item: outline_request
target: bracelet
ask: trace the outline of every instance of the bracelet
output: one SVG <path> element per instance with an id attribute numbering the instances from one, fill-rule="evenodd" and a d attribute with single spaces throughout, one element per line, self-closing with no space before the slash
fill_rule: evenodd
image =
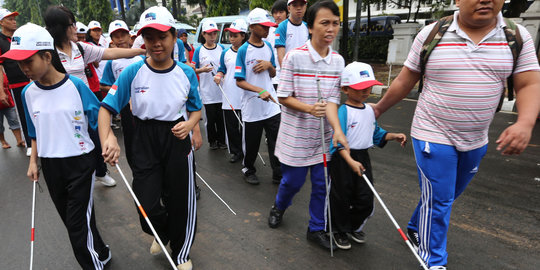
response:
<path id="1" fill-rule="evenodd" d="M 263 94 L 263 93 L 267 91 L 268 90 L 264 89 L 262 91 L 258 93 L 259 96 Z"/>

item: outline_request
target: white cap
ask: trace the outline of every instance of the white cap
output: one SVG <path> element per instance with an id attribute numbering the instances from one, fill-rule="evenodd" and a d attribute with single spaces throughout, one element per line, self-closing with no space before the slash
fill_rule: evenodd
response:
<path id="1" fill-rule="evenodd" d="M 114 20 L 116 21 L 112 21 L 109 25 L 109 35 L 118 30 L 124 30 L 128 32 L 129 32 L 129 29 L 127 25 L 124 21 L 120 20 Z"/>
<path id="2" fill-rule="evenodd" d="M 243 19 L 238 19 L 234 21 L 233 22 L 229 28 L 224 29 L 224 31 L 229 31 L 234 33 L 238 33 L 242 32 L 246 33 L 248 30 L 248 26 L 247 22 Z"/>
<path id="3" fill-rule="evenodd" d="M 82 23 L 80 22 L 76 22 L 77 32 L 77 34 L 86 34 L 88 31 L 88 27 Z"/>
<path id="4" fill-rule="evenodd" d="M 255 8 L 248 14 L 247 21 L 250 25 L 256 24 L 260 24 L 264 26 L 273 27 L 277 27 L 277 24 L 272 21 L 272 17 L 269 15 L 267 11 L 261 8 Z"/>
<path id="5" fill-rule="evenodd" d="M 217 23 L 212 20 L 205 20 L 202 24 L 201 28 L 202 32 L 211 33 L 209 32 L 219 31 L 218 27 L 217 29 Z"/>
<path id="6" fill-rule="evenodd" d="M 297 1 L 301 1 L 305 3 L 307 3 L 307 0 L 288 0 L 287 3 L 287 5 L 291 4 L 293 2 Z"/>
<path id="7" fill-rule="evenodd" d="M 27 23 L 16 30 L 12 35 L 10 50 L 0 56 L 0 59 L 10 59 L 18 61 L 27 59 L 40 50 L 54 50 L 54 40 L 48 31 L 42 27 L 31 23 Z"/>
<path id="8" fill-rule="evenodd" d="M 91 30 L 97 28 L 102 29 L 101 24 L 99 22 L 95 21 L 90 21 L 88 25 L 88 29 Z"/>
<path id="9" fill-rule="evenodd" d="M 14 16 L 18 16 L 19 14 L 19 13 L 15 11 L 16 12 L 12 12 L 6 9 L 2 8 L 1 10 L 0 8 L 0 20 L 2 20 L 6 17 L 14 15 Z"/>
<path id="10" fill-rule="evenodd" d="M 138 36 L 144 28 L 153 28 L 157 30 L 162 32 L 167 31 L 171 28 L 175 28 L 175 21 L 171 13 L 164 7 L 153 6 L 149 8 L 141 14 L 139 23 L 141 27 L 137 32 Z"/>
<path id="11" fill-rule="evenodd" d="M 370 87 L 374 85 L 384 85 L 376 80 L 372 67 L 368 64 L 359 62 L 353 62 L 345 67 L 342 73 L 341 80 L 341 86 L 348 86 L 356 90 L 362 90 Z"/>

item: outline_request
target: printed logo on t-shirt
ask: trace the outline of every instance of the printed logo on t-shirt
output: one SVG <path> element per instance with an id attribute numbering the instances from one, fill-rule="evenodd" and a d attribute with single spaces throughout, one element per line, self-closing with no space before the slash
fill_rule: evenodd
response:
<path id="1" fill-rule="evenodd" d="M 240 66 L 236 66 L 235 68 L 235 72 L 242 72 L 242 67 Z"/>
<path id="2" fill-rule="evenodd" d="M 84 141 L 80 141 L 79 143 L 81 151 L 84 151 L 88 149 L 85 147 L 85 142 Z"/>
<path id="3" fill-rule="evenodd" d="M 113 95 L 114 96 L 116 92 L 118 87 L 117 85 L 113 85 L 110 89 L 108 93 L 109 94 Z"/>
<path id="4" fill-rule="evenodd" d="M 351 129 L 356 127 L 358 123 L 359 122 L 352 122 L 349 126 L 348 128 Z"/>
<path id="5" fill-rule="evenodd" d="M 38 118 L 37 117 L 40 113 L 40 111 L 34 111 L 36 112 L 32 112 L 34 113 L 32 114 L 34 118 Z"/>
<path id="6" fill-rule="evenodd" d="M 76 131 L 80 132 L 81 130 L 81 126 L 76 125 L 75 128 Z"/>
<path id="7" fill-rule="evenodd" d="M 135 89 L 135 93 L 138 93 L 143 94 L 147 92 L 149 88 L 148 86 L 142 86 L 140 87 L 136 87 Z"/>
<path id="8" fill-rule="evenodd" d="M 82 135 L 78 133 L 75 133 L 74 136 L 76 138 L 80 138 L 78 139 L 82 138 Z"/>

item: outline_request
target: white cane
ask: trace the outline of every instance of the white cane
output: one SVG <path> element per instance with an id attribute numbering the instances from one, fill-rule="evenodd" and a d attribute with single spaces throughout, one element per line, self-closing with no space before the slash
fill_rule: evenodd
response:
<path id="1" fill-rule="evenodd" d="M 400 227 L 378 194 L 366 175 L 363 172 L 362 176 L 369 187 L 381 205 L 399 233 L 409 248 L 413 253 L 418 261 L 419 261 L 421 265 L 424 270 L 428 270 L 428 269 L 424 261 L 423 261 L 415 250 L 410 241 Z"/>
<path id="2" fill-rule="evenodd" d="M 156 239 L 167 258 L 171 265 L 173 269 L 177 270 L 177 268 L 166 248 L 165 246 L 159 237 L 152 224 L 147 215 L 136 196 L 133 191 L 122 171 L 118 164 L 115 165 L 121 176 L 125 184 L 136 204 L 140 212 L 149 226 L 155 238 Z"/>
<path id="3" fill-rule="evenodd" d="M 217 84 L 222 93 L 229 105 L 229 106 L 232 110 L 235 116 L 238 120 L 243 129 L 244 127 L 243 123 L 241 120 L 236 112 L 236 111 L 232 105 L 232 104 L 227 96 L 224 91 L 221 85 L 219 84 Z M 257 154 L 264 166 L 266 166 L 266 164 L 264 160 L 260 154 L 259 151 Z"/>
<path id="4" fill-rule="evenodd" d="M 325 199 L 328 205 L 327 210 L 328 217 L 329 223 L 328 221 L 329 226 L 330 252 L 332 258 L 333 256 L 333 235 L 331 215 L 329 195 L 330 189 L 328 178 L 327 158 L 326 153 L 325 133 L 324 124 L 324 117 L 320 117 L 320 123 L 322 143 L 323 162 L 324 166 L 324 174 L 326 189 L 326 195 Z M 322 102 L 322 97 L 320 87 L 320 80 L 317 76 L 317 84 L 318 100 Z"/>
<path id="5" fill-rule="evenodd" d="M 33 268 L 33 260 L 34 250 L 35 230 L 35 205 L 36 193 L 36 189 L 37 181 L 33 181 L 33 188 L 32 207 L 31 227 L 31 243 L 30 264 L 29 269 L 32 270 Z"/>

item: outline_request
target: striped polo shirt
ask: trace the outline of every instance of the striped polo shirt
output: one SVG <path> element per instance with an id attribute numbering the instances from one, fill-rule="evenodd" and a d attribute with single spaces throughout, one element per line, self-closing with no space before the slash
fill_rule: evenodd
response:
<path id="1" fill-rule="evenodd" d="M 281 70 L 281 74 L 277 97 L 286 97 L 293 96 L 301 102 L 312 105 L 318 101 L 317 78 L 319 79 L 322 98 L 328 102 L 339 104 L 340 100 L 340 77 L 344 67 L 344 58 L 330 48 L 327 56 L 323 58 L 313 48 L 309 39 L 304 45 L 291 51 L 285 56 Z M 291 166 L 300 167 L 309 166 L 323 162 L 322 157 L 322 147 L 320 123 L 320 119 L 308 113 L 301 112 L 282 105 L 281 122 L 276 144 L 275 153 L 281 163 Z M 325 120 L 325 140 L 328 148 L 332 135 L 331 126 Z"/>
<path id="2" fill-rule="evenodd" d="M 83 42 L 78 42 L 81 46 L 84 51 L 84 58 L 82 55 L 76 43 L 71 41 L 71 57 L 61 51 L 57 49 L 58 54 L 61 62 L 63 66 L 67 73 L 76 77 L 80 79 L 88 86 L 88 80 L 84 71 L 86 66 L 90 63 L 101 61 L 105 50 L 105 48 L 88 44 Z"/>
<path id="3" fill-rule="evenodd" d="M 417 105 L 411 129 L 411 136 L 417 139 L 435 143 L 455 146 L 458 151 L 470 151 L 483 146 L 488 143 L 488 130 L 508 77 L 512 73 L 513 63 L 513 57 L 502 28 L 506 25 L 500 12 L 496 27 L 481 40 L 478 44 L 474 44 L 465 32 L 458 27 L 457 19 L 460 12 L 456 10 L 452 24 L 432 52 L 426 65 L 424 84 L 424 88 Z M 532 39 L 530 35 L 524 27 L 518 25 L 523 41 L 523 47 L 513 74 L 527 71 L 540 71 Z M 420 58 L 419 54 L 423 43 L 433 28 L 433 24 L 426 27 L 417 35 L 404 65 L 413 71 L 420 72 Z"/>

